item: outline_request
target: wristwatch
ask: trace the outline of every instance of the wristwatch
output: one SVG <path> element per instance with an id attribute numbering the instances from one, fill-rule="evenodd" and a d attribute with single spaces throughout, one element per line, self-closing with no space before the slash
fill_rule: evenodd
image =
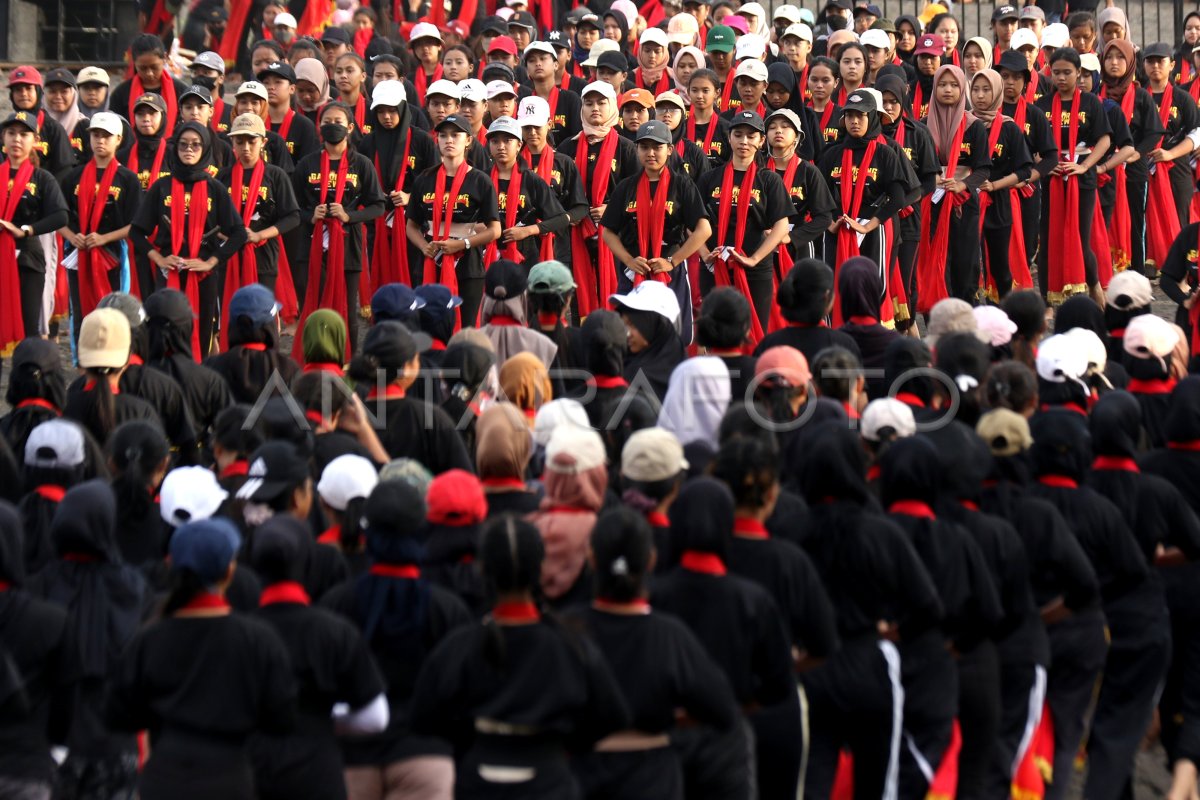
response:
<path id="1" fill-rule="evenodd" d="M 32 237 L 35 235 L 34 230 L 31 226 L 27 225 L 23 225 L 19 227 L 25 237 Z"/>
<path id="2" fill-rule="evenodd" d="M 468 252 L 472 249 L 472 244 L 470 241 L 470 236 L 469 235 L 461 237 L 464 244 L 464 253 Z"/>

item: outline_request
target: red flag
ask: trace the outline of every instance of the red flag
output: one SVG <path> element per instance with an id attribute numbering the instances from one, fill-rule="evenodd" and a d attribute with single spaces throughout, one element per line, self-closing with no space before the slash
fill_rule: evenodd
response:
<path id="1" fill-rule="evenodd" d="M 927 791 L 926 800 L 952 800 L 956 797 L 958 778 L 958 762 L 962 741 L 960 725 L 956 718 L 952 725 L 951 738 Z"/>

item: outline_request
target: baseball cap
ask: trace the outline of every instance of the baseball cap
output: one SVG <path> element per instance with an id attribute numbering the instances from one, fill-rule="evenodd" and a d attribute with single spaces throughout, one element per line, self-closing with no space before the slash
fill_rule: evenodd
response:
<path id="1" fill-rule="evenodd" d="M 871 401 L 863 411 L 860 422 L 860 433 L 863 439 L 872 442 L 910 437 L 916 434 L 916 424 L 911 408 L 905 403 L 893 397 L 887 397 Z"/>
<path id="2" fill-rule="evenodd" d="M 672 105 L 686 113 L 687 109 L 687 105 L 683 97 L 676 91 L 669 90 L 659 93 L 655 98 L 655 108 L 665 105 Z"/>
<path id="3" fill-rule="evenodd" d="M 1142 314 L 1134 317 L 1127 323 L 1123 340 L 1124 351 L 1130 356 L 1141 359 L 1152 358 L 1164 359 L 1172 353 L 1179 340 L 1179 335 L 1175 326 L 1155 314 Z"/>
<path id="4" fill-rule="evenodd" d="M 1007 70 L 1016 73 L 1020 73 L 1024 75 L 1026 81 L 1030 80 L 1030 73 L 1026 58 L 1018 52 L 1010 49 L 1002 53 L 999 61 L 995 68 L 998 70 Z"/>
<path id="5" fill-rule="evenodd" d="M 412 44 L 422 39 L 433 39 L 439 42 L 443 41 L 442 34 L 436 25 L 426 22 L 420 22 L 415 24 L 410 32 L 409 43 Z"/>
<path id="6" fill-rule="evenodd" d="M 1036 360 L 1036 372 L 1040 378 L 1049 382 L 1059 384 L 1072 380 L 1078 380 L 1087 373 L 1088 365 L 1086 354 L 1070 339 L 1061 333 L 1045 338 L 1039 345 Z"/>
<path id="7" fill-rule="evenodd" d="M 661 427 L 649 427 L 636 431 L 628 438 L 621 451 L 621 475 L 631 480 L 642 482 L 654 482 L 674 478 L 689 468 L 682 446 L 675 434 Z"/>
<path id="8" fill-rule="evenodd" d="M 517 92 L 511 83 L 499 80 L 494 80 L 486 83 L 486 96 L 488 100 L 505 95 L 517 96 Z"/>
<path id="9" fill-rule="evenodd" d="M 1095 53 L 1079 53 L 1081 69 L 1088 72 L 1099 72 L 1101 69 L 1099 58 Z"/>
<path id="10" fill-rule="evenodd" d="M 738 14 L 732 14 L 727 16 L 723 19 L 723 23 L 730 28 L 737 34 L 745 35 L 749 33 L 749 27 L 746 19 Z"/>
<path id="11" fill-rule="evenodd" d="M 494 36 L 507 34 L 507 27 L 502 19 L 497 16 L 493 15 L 484 18 L 479 27 L 480 35 L 486 35 L 490 34 Z"/>
<path id="12" fill-rule="evenodd" d="M 212 517 L 228 497 L 228 492 L 222 488 L 212 470 L 199 466 L 177 468 L 168 473 L 162 481 L 159 492 L 160 515 L 163 521 L 174 527 Z"/>
<path id="13" fill-rule="evenodd" d="M 42 76 L 38 70 L 31 66 L 18 66 L 9 73 L 8 80 L 8 86 L 27 85 L 32 85 L 40 87 L 44 86 Z"/>
<path id="14" fill-rule="evenodd" d="M 787 121 L 799 134 L 803 135 L 803 129 L 801 121 L 799 117 L 793 110 L 786 108 L 780 108 L 769 114 L 764 121 L 764 127 L 769 126 L 772 121 L 776 119 L 782 119 Z"/>
<path id="15" fill-rule="evenodd" d="M 223 75 L 225 72 L 225 64 L 223 59 L 218 53 L 211 51 L 205 51 L 200 53 L 192 60 L 192 67 L 199 66 L 205 68 L 214 70 Z"/>
<path id="16" fill-rule="evenodd" d="M 726 25 L 715 25 L 709 30 L 705 42 L 705 50 L 708 52 L 732 52 L 735 48 L 736 37 L 732 28 Z"/>
<path id="17" fill-rule="evenodd" d="M 551 56 L 554 60 L 558 61 L 558 52 L 552 44 L 546 41 L 537 40 L 529 43 L 525 49 L 522 58 L 523 61 L 529 57 L 532 53 L 539 52 Z"/>
<path id="18" fill-rule="evenodd" d="M 891 48 L 891 41 L 888 35 L 885 31 L 878 29 L 872 29 L 864 32 L 860 37 L 860 43 L 865 47 L 871 47 L 883 50 L 887 50 Z"/>
<path id="19" fill-rule="evenodd" d="M 482 483 L 474 474 L 461 469 L 452 469 L 439 474 L 430 483 L 426 492 L 426 520 L 432 524 L 458 527 L 477 524 L 486 519 L 488 506 Z"/>
<path id="20" fill-rule="evenodd" d="M 848 98 L 844 107 L 843 111 L 856 111 L 864 113 L 877 112 L 879 108 L 873 95 L 862 89 L 851 94 Z"/>
<path id="21" fill-rule="evenodd" d="M 242 317 L 249 318 L 254 328 L 258 328 L 271 322 L 277 315 L 281 308 L 272 291 L 262 284 L 255 283 L 241 287 L 233 295 L 229 303 L 229 312 L 231 323 Z"/>
<path id="22" fill-rule="evenodd" d="M 67 68 L 59 67 L 49 71 L 45 77 L 45 84 L 48 85 L 54 83 L 61 83 L 74 88 L 78 84 L 75 77 Z"/>
<path id="23" fill-rule="evenodd" d="M 236 498 L 256 502 L 268 502 L 303 483 L 309 475 L 307 459 L 302 456 L 294 444 L 286 441 L 270 441 L 260 446 L 251 456 L 247 480 L 237 492 Z"/>
<path id="24" fill-rule="evenodd" d="M 669 19 L 666 35 L 669 42 L 686 46 L 694 43 L 699 31 L 698 23 L 695 17 L 687 12 L 676 14 Z"/>
<path id="25" fill-rule="evenodd" d="M 1041 39 L 1041 46 L 1044 48 L 1060 48 L 1066 46 L 1070 39 L 1070 35 L 1069 30 L 1065 24 L 1061 23 L 1052 23 L 1043 29 Z"/>
<path id="26" fill-rule="evenodd" d="M 554 260 L 538 262 L 531 268 L 528 278 L 528 291 L 532 294 L 563 294 L 577 287 L 569 268 L 561 262 Z"/>
<path id="27" fill-rule="evenodd" d="M 741 4 L 738 10 L 738 15 L 743 17 L 750 16 L 760 20 L 766 18 L 766 12 L 760 2 L 749 2 Z"/>
<path id="28" fill-rule="evenodd" d="M 589 94 L 596 93 L 600 94 L 608 98 L 611 102 L 616 102 L 616 93 L 611 84 L 603 81 L 593 81 L 586 86 L 581 94 L 581 98 L 585 97 Z"/>
<path id="29" fill-rule="evenodd" d="M 769 381 L 776 385 L 792 387 L 806 386 L 812 378 L 807 359 L 798 349 L 787 346 L 777 346 L 768 349 L 759 357 L 755 367 L 755 378 L 765 382 Z"/>
<path id="30" fill-rule="evenodd" d="M 0 129 L 4 129 L 14 125 L 19 125 L 34 133 L 38 132 L 36 116 L 24 111 L 18 111 L 9 115 L 0 125 Z"/>
<path id="31" fill-rule="evenodd" d="M 135 114 L 139 106 L 148 106 L 162 113 L 166 114 L 166 105 L 164 99 L 156 93 L 145 93 L 138 97 L 134 104 Z"/>
<path id="32" fill-rule="evenodd" d="M 1009 343 L 1018 327 L 1000 307 L 985 305 L 973 307 L 973 314 L 976 320 L 978 331 L 987 335 L 987 343 L 994 347 L 1002 346 Z"/>
<path id="33" fill-rule="evenodd" d="M 486 82 L 496 80 L 500 80 L 511 84 L 515 83 L 515 74 L 512 68 L 508 65 L 498 61 L 494 61 L 485 65 L 480 78 Z"/>
<path id="34" fill-rule="evenodd" d="M 1150 280 L 1141 273 L 1127 269 L 1113 276 L 1106 291 L 1106 299 L 1107 305 L 1124 310 L 1147 307 L 1151 305 L 1153 300 L 1153 289 Z"/>
<path id="35" fill-rule="evenodd" d="M 430 95 L 439 95 L 449 97 L 458 100 L 462 100 L 462 94 L 458 84 L 446 79 L 439 79 L 430 84 L 426 92 L 427 101 Z"/>
<path id="36" fill-rule="evenodd" d="M 735 61 L 741 61 L 744 59 L 763 59 L 766 54 L 766 41 L 757 35 L 747 34 L 740 37 L 735 46 L 735 52 L 734 57 Z"/>
<path id="37" fill-rule="evenodd" d="M 85 439 L 82 428 L 75 422 L 65 419 L 50 419 L 33 428 L 26 441 L 24 455 L 24 465 L 31 467 L 58 469 L 77 467 L 85 462 Z"/>
<path id="38" fill-rule="evenodd" d="M 252 95 L 263 100 L 269 100 L 267 89 L 263 84 L 256 81 L 248 81 L 242 83 L 235 92 L 235 96 L 248 95 Z"/>
<path id="39" fill-rule="evenodd" d="M 599 30 L 604 29 L 597 14 L 592 13 L 585 7 L 579 7 L 584 13 L 579 14 L 576 23 L 576 28 L 590 27 Z"/>
<path id="40" fill-rule="evenodd" d="M 113 135 L 123 135 L 123 126 L 121 118 L 117 114 L 110 112 L 97 112 L 91 119 L 88 130 L 102 130 Z"/>
<path id="41" fill-rule="evenodd" d="M 862 6 L 856 6 L 853 10 L 853 16 L 857 17 L 861 15 L 868 14 L 872 16 L 879 17 L 883 16 L 882 12 L 878 6 L 873 4 Z"/>
<path id="42" fill-rule="evenodd" d="M 773 20 L 786 20 L 789 24 L 793 24 L 801 22 L 800 10 L 797 6 L 790 4 L 785 4 L 776 8 L 773 15 Z"/>
<path id="43" fill-rule="evenodd" d="M 129 359 L 131 344 L 131 332 L 128 320 L 122 312 L 111 308 L 98 308 L 83 318 L 78 340 L 77 353 L 79 365 L 84 368 L 119 368 L 125 366 Z"/>
<path id="44" fill-rule="evenodd" d="M 298 22 L 295 16 L 288 12 L 281 12 L 275 15 L 273 26 L 276 27 L 298 28 Z"/>
<path id="45" fill-rule="evenodd" d="M 667 285 L 657 281 L 644 281 L 626 294 L 611 294 L 608 299 L 610 304 L 634 310 L 651 311 L 664 317 L 674 324 L 679 320 L 680 308 L 678 300 L 674 293 Z"/>
<path id="46" fill-rule="evenodd" d="M 529 11 L 522 10 L 515 13 L 508 19 L 508 27 L 511 29 L 514 25 L 528 29 L 532 34 L 536 35 L 538 28 L 536 20 Z"/>
<path id="47" fill-rule="evenodd" d="M 1007 408 L 998 408 L 987 412 L 979 420 L 976 426 L 976 433 L 988 446 L 993 455 L 1005 457 L 1018 454 L 1029 448 L 1032 443 L 1032 438 L 1027 419 L 1023 416 Z"/>
<path id="48" fill-rule="evenodd" d="M 458 85 L 460 94 L 462 100 L 478 102 L 485 102 L 487 98 L 486 86 L 481 80 L 474 78 L 461 80 Z"/>
<path id="49" fill-rule="evenodd" d="M 551 30 L 546 33 L 545 40 L 551 44 L 555 49 L 569 50 L 573 48 L 570 40 L 561 30 Z"/>
<path id="50" fill-rule="evenodd" d="M 602 52 L 596 60 L 596 66 L 597 70 L 607 68 L 617 72 L 629 72 L 629 65 L 627 59 L 623 54 L 614 50 Z"/>
<path id="51" fill-rule="evenodd" d="M 518 121 L 523 126 L 543 127 L 549 124 L 549 105 L 545 99 L 532 95 L 521 100 L 518 107 Z"/>
<path id="52" fill-rule="evenodd" d="M 571 425 L 559 425 L 554 431 L 546 447 L 545 470 L 550 473 L 577 475 L 602 466 L 607 462 L 607 456 L 603 441 L 598 433 L 594 430 Z"/>
<path id="53" fill-rule="evenodd" d="M 979 333 L 979 329 L 971 305 L 961 299 L 947 297 L 937 302 L 930 311 L 927 321 L 928 325 L 926 339 L 930 347 L 935 347 L 938 338 L 953 333 L 972 333 L 982 341 L 987 341 L 988 337 Z"/>
<path id="54" fill-rule="evenodd" d="M 349 32 L 343 28 L 338 26 L 330 26 L 325 29 L 321 36 L 321 42 L 327 42 L 351 45 L 351 38 Z"/>
<path id="55" fill-rule="evenodd" d="M 647 141 L 668 145 L 672 144 L 672 139 L 671 132 L 663 122 L 656 120 L 649 120 L 641 125 L 637 130 L 636 137 L 636 142 Z"/>
<path id="56" fill-rule="evenodd" d="M 470 122 L 466 117 L 456 114 L 452 114 L 443 119 L 435 128 L 435 132 L 440 132 L 445 128 L 452 128 L 470 135 L 473 133 Z"/>
<path id="57" fill-rule="evenodd" d="M 518 53 L 515 42 L 511 37 L 506 34 L 495 36 L 488 46 L 487 53 L 498 52 L 503 52 L 509 55 L 516 56 Z"/>
<path id="58" fill-rule="evenodd" d="M 768 70 L 765 64 L 757 59 L 751 58 L 739 62 L 734 76 L 735 80 L 742 77 L 746 77 L 758 82 L 766 82 L 768 79 Z"/>
<path id="59" fill-rule="evenodd" d="M 336 457 L 326 465 L 317 484 L 317 491 L 323 501 L 336 511 L 344 511 L 352 500 L 368 497 L 379 482 L 377 469 L 371 461 L 359 455 L 346 454 Z"/>
<path id="60" fill-rule="evenodd" d="M 730 129 L 742 126 L 747 126 L 761 133 L 765 133 L 765 126 L 763 120 L 756 112 L 743 110 L 734 115 L 730 120 Z"/>
<path id="61" fill-rule="evenodd" d="M 518 140 L 522 139 L 521 125 L 513 118 L 508 116 L 502 116 L 492 121 L 487 131 L 488 139 L 494 135 L 508 135 Z"/>
<path id="62" fill-rule="evenodd" d="M 11 366 L 14 372 L 27 367 L 32 367 L 34 371 L 39 371 L 44 374 L 55 373 L 62 369 L 62 361 L 58 348 L 57 343 L 35 337 L 24 339 L 17 344 L 13 352 Z"/>
<path id="63" fill-rule="evenodd" d="M 372 91 L 371 108 L 384 107 L 399 107 L 407 101 L 405 88 L 402 82 L 394 80 L 386 80 L 376 85 Z"/>
<path id="64" fill-rule="evenodd" d="M 944 52 L 945 48 L 943 39 L 940 35 L 931 33 L 922 34 L 918 40 L 914 53 L 916 55 L 928 54 L 941 56 Z"/>
<path id="65" fill-rule="evenodd" d="M 425 299 L 420 296 L 408 285 L 400 283 L 391 283 L 381 286 L 372 297 L 370 303 L 373 318 L 378 322 L 385 320 L 402 321 L 426 305 Z"/>
<path id="66" fill-rule="evenodd" d="M 1026 28 L 1016 30 L 1010 41 L 1010 49 L 1017 50 L 1023 47 L 1032 47 L 1036 50 L 1040 46 L 1037 35 L 1031 30 Z"/>
<path id="67" fill-rule="evenodd" d="M 1170 44 L 1163 42 L 1155 42 L 1145 47 L 1142 52 L 1145 58 L 1171 58 L 1173 55 L 1173 50 Z"/>
<path id="68" fill-rule="evenodd" d="M 231 520 L 221 517 L 214 517 L 183 525 L 172 534 L 169 545 L 169 552 L 172 569 L 190 571 L 205 585 L 216 583 L 225 577 L 240 545 L 241 538 L 237 528 Z"/>
<path id="69" fill-rule="evenodd" d="M 1081 327 L 1068 330 L 1064 335 L 1072 339 L 1084 354 L 1089 366 L 1089 371 L 1093 374 L 1103 374 L 1107 361 L 1107 347 L 1096 332 L 1090 329 Z"/>
<path id="70" fill-rule="evenodd" d="M 639 45 L 655 44 L 664 48 L 668 47 L 669 41 L 666 32 L 660 28 L 654 27 L 648 27 L 639 38 Z"/>
<path id="71" fill-rule="evenodd" d="M 786 28 L 781 38 L 785 38 L 793 36 L 812 44 L 814 40 L 812 30 L 807 24 L 801 23 L 795 23 Z"/>
<path id="72" fill-rule="evenodd" d="M 77 85 L 81 85 L 89 83 L 95 83 L 109 86 L 112 81 L 107 71 L 95 66 L 89 66 L 83 68 L 79 73 L 76 79 Z"/>
<path id="73" fill-rule="evenodd" d="M 852 10 L 852 4 L 851 0 L 827 0 L 824 5 L 823 8 L 827 10 L 831 8 L 838 8 L 844 10 Z"/>
<path id="74" fill-rule="evenodd" d="M 872 24 L 870 28 L 872 30 L 880 30 L 895 35 L 897 31 L 894 21 L 892 19 L 885 17 L 878 17 Z"/>
<path id="75" fill-rule="evenodd" d="M 486 270 L 484 290 L 487 296 L 493 299 L 502 300 L 516 298 L 525 293 L 528 288 L 527 276 L 523 267 L 508 259 L 498 259 Z"/>
<path id="76" fill-rule="evenodd" d="M 1019 16 L 1020 21 L 1029 19 L 1045 21 L 1046 17 L 1044 11 L 1039 7 L 1035 5 L 1027 5 L 1021 8 Z"/>
<path id="77" fill-rule="evenodd" d="M 629 103 L 635 103 L 647 109 L 653 108 L 654 104 L 654 96 L 649 90 L 638 88 L 634 88 L 623 93 L 620 97 L 618 105 L 622 108 Z"/>
<path id="78" fill-rule="evenodd" d="M 138 329 L 147 321 L 147 315 L 140 299 L 132 294 L 117 291 L 103 296 L 97 304 L 97 308 L 111 308 L 120 311 L 126 318 L 129 323 L 132 332 Z"/>
<path id="79" fill-rule="evenodd" d="M 274 75 L 283 78 L 293 84 L 296 82 L 297 78 L 294 68 L 286 62 L 272 62 L 255 76 L 259 81 L 263 81 L 267 75 Z"/>
<path id="80" fill-rule="evenodd" d="M 181 106 L 188 97 L 195 97 L 205 104 L 209 105 L 213 105 L 211 92 L 205 87 L 198 85 L 190 85 L 179 97 L 179 102 Z"/>
<path id="81" fill-rule="evenodd" d="M 619 50 L 619 44 L 612 39 L 603 38 L 596 41 L 589 50 L 588 56 L 581 64 L 581 66 L 590 67 L 596 67 L 598 58 L 604 53 L 609 52 L 615 52 Z"/>
<path id="82" fill-rule="evenodd" d="M 227 21 L 228 17 L 228 13 L 223 4 L 218 4 L 197 7 L 192 13 L 207 24 Z"/>
<path id="83" fill-rule="evenodd" d="M 1011 19 L 1016 20 L 1020 18 L 1020 14 L 1017 8 L 1011 5 L 1002 5 L 996 7 L 992 13 L 991 18 L 993 22 L 1005 19 Z"/>
<path id="84" fill-rule="evenodd" d="M 447 311 L 461 306 L 462 298 L 452 293 L 446 285 L 434 283 L 416 287 L 415 294 L 424 301 L 422 316 L 431 315 L 438 311 Z"/>

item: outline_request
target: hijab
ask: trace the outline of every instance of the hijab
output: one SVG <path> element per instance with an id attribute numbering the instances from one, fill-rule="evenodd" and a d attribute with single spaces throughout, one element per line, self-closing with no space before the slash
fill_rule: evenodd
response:
<path id="1" fill-rule="evenodd" d="M 541 573 L 541 584 L 544 594 L 551 599 L 560 598 L 576 584 L 586 562 L 589 539 L 599 511 L 604 504 L 608 482 L 605 447 L 599 434 L 590 428 L 572 427 L 558 429 L 547 448 L 545 471 L 543 477 L 546 494 L 537 513 L 529 517 L 541 534 L 545 550 Z"/>
<path id="2" fill-rule="evenodd" d="M 371 128 L 380 167 L 381 179 L 385 185 L 385 190 L 395 185 L 396 178 L 399 173 L 404 152 L 404 145 L 414 119 L 414 115 L 408 102 L 403 100 L 398 107 L 399 121 L 396 127 L 389 129 L 380 124 L 376 124 Z"/>
<path id="3" fill-rule="evenodd" d="M 1105 324 L 1104 313 L 1091 298 L 1084 295 L 1075 295 L 1064 301 L 1055 314 L 1054 327 L 1054 334 L 1061 334 L 1075 328 L 1081 328 L 1095 332 L 1102 342 L 1108 342 L 1108 331 Z"/>
<path id="4" fill-rule="evenodd" d="M 208 128 L 196 122 L 188 122 L 178 127 L 173 137 L 170 151 L 167 155 L 172 176 L 185 184 L 192 184 L 206 179 L 209 175 L 208 168 L 214 165 L 213 142 L 212 136 Z M 201 141 L 201 152 L 199 160 L 194 164 L 186 164 L 179 158 L 178 145 L 181 135 L 188 130 L 197 133 Z"/>
<path id="5" fill-rule="evenodd" d="M 946 160 L 959 126 L 965 113 L 968 128 L 976 117 L 965 110 L 969 92 L 969 87 L 962 69 L 952 64 L 945 64 L 938 68 L 933 77 L 934 92 L 929 107 L 927 126 L 936 146 L 939 159 Z M 942 78 L 947 72 L 955 78 L 962 90 L 958 102 L 953 106 L 946 106 L 936 100 L 936 87 Z"/>
<path id="6" fill-rule="evenodd" d="M 1115 78 L 1111 77 L 1102 69 L 1100 74 L 1108 97 L 1119 101 L 1132 85 L 1136 77 L 1137 64 L 1135 50 L 1133 44 L 1126 39 L 1114 39 L 1105 44 L 1101 52 L 1101 63 L 1102 67 L 1104 58 L 1110 50 L 1115 49 L 1121 53 L 1127 62 L 1126 72 L 1122 76 Z"/>
<path id="7" fill-rule="evenodd" d="M 1092 455 L 1091 437 L 1086 420 L 1079 414 L 1065 409 L 1053 408 L 1036 414 L 1030 421 L 1030 431 L 1033 441 L 1030 451 L 1036 476 L 1057 475 L 1068 477 L 1082 483 L 1091 465 Z"/>
<path id="8" fill-rule="evenodd" d="M 887 92 L 893 94 L 899 102 L 902 109 L 901 117 L 889 126 L 884 125 L 885 129 L 890 127 L 894 130 L 896 125 L 900 124 L 901 120 L 911 114 L 911 109 L 908 94 L 908 88 L 906 82 L 898 75 L 889 73 L 879 76 L 876 81 L 874 88 L 881 93 Z"/>
<path id="9" fill-rule="evenodd" d="M 553 398 L 553 390 L 546 366 L 536 355 L 528 352 L 520 352 L 505 361 L 500 370 L 500 383 L 504 398 L 514 404 L 525 414 L 531 428 L 537 410 Z"/>
<path id="10" fill-rule="evenodd" d="M 593 143 L 604 138 L 617 123 L 619 119 L 619 110 L 616 102 L 609 99 L 610 113 L 607 119 L 599 125 L 594 125 L 586 118 L 586 110 L 581 106 L 580 112 L 582 128 L 589 141 Z"/>
<path id="11" fill-rule="evenodd" d="M 997 71 L 987 68 L 976 73 L 971 80 L 972 85 L 978 80 L 982 79 L 989 83 L 992 89 L 992 103 L 987 106 L 974 105 L 972 111 L 975 116 L 985 123 L 990 124 L 999 112 L 1003 101 L 1003 86 L 1001 77 Z"/>
<path id="12" fill-rule="evenodd" d="M 481 414 L 476 424 L 476 463 L 478 474 L 481 479 L 495 478 L 524 479 L 526 469 L 532 454 L 532 435 L 526 418 L 514 404 L 507 402 L 497 402 Z"/>
<path id="13" fill-rule="evenodd" d="M 56 112 L 49 108 L 48 104 L 43 103 L 43 108 L 48 116 L 58 122 L 69 135 L 73 133 L 79 122 L 90 117 L 80 108 L 79 93 L 76 87 L 70 86 L 72 97 L 66 112 Z"/>
<path id="14" fill-rule="evenodd" d="M 691 45 L 680 47 L 671 63 L 672 74 L 677 73 L 679 61 L 683 55 L 691 55 L 696 62 L 696 69 L 702 69 L 706 68 L 706 60 L 702 51 L 698 48 Z M 686 87 L 679 88 L 686 90 Z"/>
<path id="15" fill-rule="evenodd" d="M 863 137 L 856 137 L 845 135 L 840 139 L 845 143 L 845 147 L 852 150 L 864 150 L 882 134 L 882 114 L 877 107 L 867 112 L 868 122 L 868 129 Z"/>
<path id="16" fill-rule="evenodd" d="M 1200 441 L 1200 376 L 1190 376 L 1179 382 L 1169 399 L 1166 423 L 1167 441 L 1180 443 Z"/>
<path id="17" fill-rule="evenodd" d="M 122 561 L 116 535 L 116 502 L 113 492 L 106 482 L 96 479 L 78 485 L 67 491 L 54 514 L 50 529 L 58 558 L 47 565 L 30 584 L 30 591 L 68 610 L 68 625 L 78 649 L 77 678 L 104 678 L 140 626 L 147 597 L 147 588 L 141 573 Z"/>
<path id="18" fill-rule="evenodd" d="M 485 294 L 482 300 L 480 316 L 483 330 L 491 342 L 499 360 L 505 361 L 510 357 L 525 351 L 532 353 L 544 364 L 552 364 L 558 353 L 558 346 L 551 338 L 540 331 L 527 326 L 528 294 L 524 292 L 516 296 L 498 299 Z M 520 324 L 498 325 L 491 321 L 498 316 L 508 316 Z"/>
<path id="19" fill-rule="evenodd" d="M 687 359 L 671 373 L 668 387 L 658 419 L 658 426 L 674 434 L 683 446 L 698 441 L 709 444 L 715 448 L 718 444 L 718 429 L 731 401 L 731 382 L 729 369 L 723 360 L 714 356 L 704 356 Z"/>
<path id="20" fill-rule="evenodd" d="M 308 81 L 318 88 L 321 94 L 320 99 L 316 105 L 309 108 L 299 103 L 301 109 L 306 112 L 314 112 L 330 101 L 330 92 L 329 79 L 324 64 L 315 58 L 304 58 L 297 62 L 295 66 L 297 81 L 302 80 Z"/>
<path id="21" fill-rule="evenodd" d="M 430 589 L 426 578 L 408 579 L 368 573 L 359 578 L 355 588 L 356 614 L 365 638 L 374 647 L 399 660 L 408 661 L 424 651 L 423 629 Z M 423 548 L 419 537 L 424 533 L 426 509 L 423 493 L 403 480 L 390 480 L 379 483 L 368 498 L 364 510 L 367 527 L 367 549 L 374 564 L 399 565 L 419 565 L 423 560 Z"/>
<path id="22" fill-rule="evenodd" d="M 1098 35 L 1102 38 L 1105 25 L 1111 22 L 1116 23 L 1122 28 L 1123 34 L 1121 38 L 1126 41 L 1130 41 L 1130 28 L 1127 16 L 1122 9 L 1115 7 L 1109 7 L 1100 11 L 1096 19 L 1096 30 Z"/>
<path id="23" fill-rule="evenodd" d="M 1089 416 L 1089 422 L 1094 455 L 1134 458 L 1139 454 L 1142 437 L 1142 408 L 1136 397 L 1122 389 L 1104 393 L 1096 402 Z"/>
<path id="24" fill-rule="evenodd" d="M 587 316 L 581 328 L 586 356 L 586 368 L 593 376 L 608 377 L 622 376 L 624 371 L 627 334 L 623 321 L 617 313 L 607 310 L 596 310 Z"/>
<path id="25" fill-rule="evenodd" d="M 880 303 L 883 296 L 883 288 L 878 266 L 869 258 L 864 256 L 856 256 L 847 260 L 838 271 L 838 292 L 841 305 L 842 318 L 848 320 L 853 316 L 870 316 L 878 321 L 880 313 Z"/>
<path id="26" fill-rule="evenodd" d="M 975 43 L 981 49 L 985 63 L 985 69 L 993 68 L 993 43 L 982 37 L 972 37 L 963 44 L 964 51 L 967 44 Z"/>
<path id="27" fill-rule="evenodd" d="M 318 309 L 307 317 L 302 334 L 302 347 L 305 364 L 324 363 L 341 365 L 345 364 L 347 329 L 345 320 L 337 313 L 329 309 Z"/>
<path id="28" fill-rule="evenodd" d="M 664 316 L 654 311 L 638 310 L 624 307 L 623 314 L 648 343 L 644 349 L 636 353 L 629 353 L 625 361 L 624 378 L 632 384 L 641 375 L 643 380 L 647 381 L 660 402 L 667 392 L 671 373 L 686 357 L 686 351 L 674 324 Z"/>
<path id="29" fill-rule="evenodd" d="M 676 552 L 693 551 L 724 556 L 733 528 L 735 512 L 735 503 L 732 493 L 725 483 L 709 476 L 703 476 L 687 481 L 681 488 L 678 496 L 669 511 L 671 530 L 670 538 L 675 545 Z"/>

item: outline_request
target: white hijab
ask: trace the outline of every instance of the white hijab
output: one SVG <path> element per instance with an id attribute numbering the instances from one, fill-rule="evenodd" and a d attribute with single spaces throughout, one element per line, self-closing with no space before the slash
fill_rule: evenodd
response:
<path id="1" fill-rule="evenodd" d="M 686 359 L 671 372 L 668 389 L 658 419 L 658 425 L 674 434 L 683 446 L 699 440 L 716 448 L 720 423 L 731 401 L 731 382 L 728 368 L 722 359 L 710 355 Z"/>

